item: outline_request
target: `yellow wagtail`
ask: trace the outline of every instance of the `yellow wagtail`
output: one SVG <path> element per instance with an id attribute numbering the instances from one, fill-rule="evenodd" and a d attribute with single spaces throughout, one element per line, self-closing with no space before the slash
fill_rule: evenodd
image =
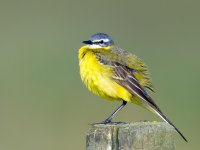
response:
<path id="1" fill-rule="evenodd" d="M 155 113 L 159 116 L 165 121 L 174 127 L 174 128 L 187 143 L 186 139 L 183 135 L 173 124 L 162 112 L 152 99 L 147 93 L 145 89 L 146 88 L 153 90 L 153 88 L 149 78 L 147 68 L 145 64 L 137 57 L 133 54 L 118 47 L 114 45 L 112 38 L 108 35 L 104 33 L 98 33 L 91 36 L 89 40 L 82 42 L 87 45 L 85 45 L 79 49 L 79 58 L 80 72 L 81 78 L 84 83 L 90 91 L 108 100 L 114 101 L 115 100 L 121 100 L 122 104 L 104 121 L 100 123 L 106 124 L 109 123 L 116 114 L 129 102 L 135 103 Z"/>

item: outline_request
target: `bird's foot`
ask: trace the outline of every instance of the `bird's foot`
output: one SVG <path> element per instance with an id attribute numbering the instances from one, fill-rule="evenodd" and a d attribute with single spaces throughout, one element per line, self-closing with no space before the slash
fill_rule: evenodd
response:
<path id="1" fill-rule="evenodd" d="M 89 125 L 101 124 L 105 124 L 103 125 L 110 123 L 112 123 L 111 120 L 109 120 L 105 119 L 107 120 L 97 123 L 92 123 Z"/>
<path id="2" fill-rule="evenodd" d="M 106 120 L 99 123 L 100 124 L 104 124 L 104 125 L 112 122 L 111 121 L 111 120 L 106 119 Z"/>

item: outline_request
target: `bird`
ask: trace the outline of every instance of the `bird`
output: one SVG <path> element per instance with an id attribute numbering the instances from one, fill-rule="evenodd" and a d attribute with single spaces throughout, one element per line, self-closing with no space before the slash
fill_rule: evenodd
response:
<path id="1" fill-rule="evenodd" d="M 178 129 L 164 114 L 151 97 L 147 94 L 147 89 L 154 91 L 154 89 L 150 79 L 147 67 L 143 61 L 134 54 L 115 45 L 113 40 L 111 36 L 105 33 L 97 33 L 92 35 L 89 39 L 82 42 L 84 45 L 79 49 L 78 60 L 79 58 L 80 75 L 81 79 L 88 89 L 93 93 L 107 100 L 112 101 L 122 101 L 122 104 L 106 119 L 99 123 L 104 124 L 112 123 L 111 122 L 112 119 L 128 102 L 136 104 L 158 115 L 162 119 L 173 127 L 182 138 L 187 142 L 187 140 L 184 136 Z"/>

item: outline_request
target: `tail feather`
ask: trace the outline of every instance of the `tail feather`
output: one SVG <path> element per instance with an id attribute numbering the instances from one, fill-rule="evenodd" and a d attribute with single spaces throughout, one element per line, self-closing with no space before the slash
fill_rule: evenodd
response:
<path id="1" fill-rule="evenodd" d="M 184 136 L 172 122 L 163 114 L 159 108 L 154 108 L 154 106 L 149 106 L 148 104 L 148 109 L 146 106 L 147 109 L 155 113 L 160 117 L 166 122 L 170 124 L 182 138 L 187 142 L 188 142 L 186 138 Z"/>

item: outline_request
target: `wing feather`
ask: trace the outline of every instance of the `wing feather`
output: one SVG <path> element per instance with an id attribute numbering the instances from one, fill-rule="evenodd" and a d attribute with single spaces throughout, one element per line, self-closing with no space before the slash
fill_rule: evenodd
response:
<path id="1" fill-rule="evenodd" d="M 129 68 L 118 63 L 114 63 L 114 69 L 115 75 L 119 76 L 118 80 L 114 78 L 116 82 L 125 88 L 132 94 L 135 96 L 136 96 L 147 103 L 150 107 L 149 111 L 150 110 L 153 110 L 157 114 L 164 120 L 174 127 L 175 130 L 180 134 L 183 139 L 187 142 L 187 140 L 181 132 L 176 127 L 162 112 L 152 99 L 147 93 L 144 89 L 139 83 L 132 72 Z"/>
<path id="2" fill-rule="evenodd" d="M 113 78 L 114 78 L 116 82 L 125 88 L 132 94 L 137 97 L 145 101 L 149 104 L 154 108 L 158 110 L 160 110 L 153 100 L 148 95 L 144 89 L 139 83 L 132 72 L 132 70 L 127 67 L 120 64 L 116 62 L 114 63 L 113 64 L 113 68 L 115 75 Z"/>
<path id="3" fill-rule="evenodd" d="M 116 46 L 114 46 L 108 50 L 101 50 L 103 49 L 95 50 L 94 52 L 99 60 L 102 64 L 112 66 L 112 62 L 116 62 L 124 66 L 128 67 L 131 72 L 135 74 L 134 76 L 138 81 L 141 86 L 149 89 L 152 91 L 153 91 L 153 87 L 149 77 L 149 72 L 148 74 L 147 66 L 135 55 L 128 51 L 122 49 Z M 122 73 L 121 75 L 123 75 Z"/>

